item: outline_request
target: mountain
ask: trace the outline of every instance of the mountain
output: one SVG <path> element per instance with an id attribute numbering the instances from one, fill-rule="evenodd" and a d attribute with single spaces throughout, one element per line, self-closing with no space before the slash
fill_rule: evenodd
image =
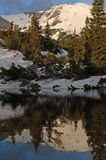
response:
<path id="1" fill-rule="evenodd" d="M 8 28 L 9 26 L 9 22 L 5 19 L 0 16 L 0 29 L 4 30 Z"/>
<path id="2" fill-rule="evenodd" d="M 37 14 L 39 18 L 39 22 L 43 29 L 46 26 L 47 22 L 48 21 L 51 27 L 54 31 L 54 33 L 53 38 L 57 39 L 60 33 L 64 33 L 64 32 L 68 34 L 74 32 L 75 29 L 78 35 L 83 27 L 84 27 L 86 18 L 87 16 L 89 17 L 91 16 L 90 12 L 91 6 L 83 3 L 76 3 L 74 4 L 64 4 L 56 5 L 52 7 L 51 8 L 51 9 L 45 11 L 37 12 Z M 23 14 L 5 15 L 1 17 L 10 22 L 13 21 L 15 25 L 16 24 L 23 27 L 26 26 L 27 28 L 30 24 L 32 14 L 30 13 L 21 13 Z"/>
<path id="3" fill-rule="evenodd" d="M 28 12 L 28 14 L 22 13 L 18 13 L 20 14 L 15 14 L 5 15 L 1 17 L 9 22 L 12 22 L 12 20 L 14 24 L 19 26 L 22 27 L 28 27 L 30 24 L 31 20 L 31 16 Z"/>
<path id="4" fill-rule="evenodd" d="M 59 32 L 71 33 L 74 32 L 75 29 L 77 34 L 78 32 L 78 35 L 83 27 L 84 27 L 86 18 L 88 15 L 88 17 L 91 16 L 90 11 L 91 6 L 88 5 L 83 3 L 77 3 L 73 4 L 62 4 L 54 6 L 49 10 L 45 12 L 44 12 L 39 21 L 41 26 L 45 26 L 47 22 L 48 21 L 51 26 L 51 29 L 56 29 L 60 31 L 55 33 L 54 37 L 55 39 L 57 35 L 58 37 Z"/>

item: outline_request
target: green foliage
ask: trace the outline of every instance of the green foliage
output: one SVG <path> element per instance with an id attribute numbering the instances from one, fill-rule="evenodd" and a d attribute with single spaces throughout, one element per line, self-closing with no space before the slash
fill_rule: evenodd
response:
<path id="1" fill-rule="evenodd" d="M 34 57 L 37 53 L 37 55 L 40 54 L 41 48 L 41 28 L 39 26 L 38 20 L 36 14 L 33 14 L 31 21 L 31 25 L 28 30 L 29 36 L 30 48 L 31 52 L 33 55 Z"/>
<path id="2" fill-rule="evenodd" d="M 89 43 L 91 58 L 91 62 L 92 66 L 98 70 L 99 71 L 105 71 L 106 69 L 106 16 L 104 8 L 104 1 L 102 0 L 94 0 L 93 6 L 91 10 L 92 18 L 89 18 L 86 26 L 85 32 L 87 36 L 87 38 L 86 38 L 88 45 Z"/>
<path id="3" fill-rule="evenodd" d="M 51 45 L 53 45 L 51 37 L 51 32 L 49 23 L 47 21 L 47 23 L 44 33 L 45 36 L 44 41 L 44 46 L 46 50 L 50 50 L 53 46 Z"/>
<path id="4" fill-rule="evenodd" d="M 70 53 L 70 62 L 72 66 L 74 73 L 77 69 L 77 74 L 78 72 L 78 70 L 83 73 L 85 74 L 89 74 L 101 72 L 106 72 L 106 14 L 104 8 L 104 1 L 102 0 L 94 0 L 93 6 L 91 10 L 92 18 L 88 18 L 88 16 L 86 20 L 86 25 L 82 30 L 80 36 L 76 35 L 75 31 L 72 35 L 69 35 L 65 37 L 65 38 L 61 40 L 61 43 L 62 47 L 67 48 L 69 49 Z"/>
<path id="5" fill-rule="evenodd" d="M 25 72 L 25 69 L 19 66 L 17 68 L 13 62 L 12 65 L 10 69 L 6 69 L 2 67 L 1 68 L 1 75 L 3 78 L 6 77 L 10 77 L 11 80 L 15 80 L 20 78 L 18 77 L 23 77 L 23 73 Z"/>
<path id="6" fill-rule="evenodd" d="M 2 37 L 3 37 L 4 41 L 7 46 L 7 48 L 11 49 L 18 50 L 24 53 L 27 58 L 34 57 L 39 54 L 40 54 L 41 46 L 41 36 L 39 24 L 37 18 L 35 14 L 33 14 L 31 22 L 31 25 L 28 30 L 24 31 L 26 32 L 21 32 L 21 28 L 19 28 L 13 24 L 13 22 L 10 23 L 10 27 L 9 28 Z"/>
<path id="7" fill-rule="evenodd" d="M 61 64 L 65 64 L 69 63 L 69 58 L 64 56 L 63 56 L 56 58 L 56 61 Z"/>
<path id="8" fill-rule="evenodd" d="M 14 26 L 12 21 L 10 24 L 9 30 L 8 28 L 7 32 L 5 37 L 4 35 L 4 40 L 6 44 L 9 49 L 13 48 L 14 36 L 13 28 Z"/>
<path id="9" fill-rule="evenodd" d="M 52 34 L 52 29 L 51 31 L 50 26 L 48 22 L 47 23 L 47 24 L 44 30 L 44 34 L 43 32 L 44 36 L 43 38 L 42 36 L 42 50 L 44 51 L 48 51 L 54 53 L 60 52 L 60 47 L 57 41 L 56 41 L 51 38 Z"/>
<path id="10" fill-rule="evenodd" d="M 21 38 L 20 27 L 19 29 L 16 25 L 15 27 L 12 21 L 10 24 L 9 30 L 8 28 L 7 32 L 5 32 L 4 37 L 4 41 L 7 46 L 7 48 L 16 50 L 17 49 L 21 50 L 20 49 L 21 45 Z"/>
<path id="11" fill-rule="evenodd" d="M 3 39 L 5 32 L 6 31 L 0 30 L 0 38 Z"/>
<path id="12" fill-rule="evenodd" d="M 45 63 L 55 62 L 55 56 L 52 54 L 50 53 L 49 52 L 45 58 Z"/>
<path id="13" fill-rule="evenodd" d="M 42 62 L 44 60 L 42 59 L 42 55 L 41 54 L 37 54 L 34 57 L 32 57 L 32 60 L 34 60 L 34 62 L 37 62 L 37 63 Z M 33 56 L 33 55 L 32 56 Z"/>
<path id="14" fill-rule="evenodd" d="M 36 74 L 32 69 L 28 68 L 24 68 L 18 65 L 19 66 L 15 66 L 15 65 L 13 62 L 11 66 L 9 69 L 7 69 L 3 67 L 0 68 L 1 70 L 1 74 L 0 72 L 1 77 L 6 79 L 7 80 L 15 80 L 22 79 L 20 80 L 24 79 L 31 80 L 36 78 Z"/>

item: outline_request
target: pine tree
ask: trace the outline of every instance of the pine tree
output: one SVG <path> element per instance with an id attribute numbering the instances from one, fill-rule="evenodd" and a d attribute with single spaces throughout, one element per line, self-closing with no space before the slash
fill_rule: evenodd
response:
<path id="1" fill-rule="evenodd" d="M 29 33 L 27 30 L 26 32 L 22 32 L 21 35 L 21 46 L 20 51 L 23 52 L 26 57 L 29 58 L 30 54 L 31 54 L 30 45 Z"/>
<path id="2" fill-rule="evenodd" d="M 49 40 L 51 39 L 51 32 L 49 23 L 47 21 L 47 24 L 45 30 L 45 38 Z"/>
<path id="3" fill-rule="evenodd" d="M 89 42 L 91 49 L 92 54 L 91 57 L 91 62 L 95 68 L 99 69 L 97 70 L 102 70 L 102 71 L 106 69 L 106 14 L 104 8 L 104 0 L 94 0 L 93 6 L 91 10 L 92 18 L 89 19 Z"/>
<path id="4" fill-rule="evenodd" d="M 14 31 L 13 32 L 14 36 L 13 41 L 14 39 L 13 45 L 13 49 L 18 50 L 20 50 L 22 43 L 22 39 L 21 28 L 17 26 L 14 26 Z"/>
<path id="5" fill-rule="evenodd" d="M 14 33 L 14 26 L 13 22 L 11 22 L 9 27 L 7 31 L 5 36 L 4 37 L 4 41 L 7 46 L 9 49 L 13 49 Z"/>
<path id="6" fill-rule="evenodd" d="M 30 26 L 28 31 L 29 33 L 30 38 L 29 36 L 30 45 L 30 49 L 32 54 L 34 58 L 40 54 L 41 48 L 41 28 L 39 26 L 38 20 L 36 14 L 33 14 L 31 21 L 31 26 Z"/>
<path id="7" fill-rule="evenodd" d="M 79 35 L 76 34 L 76 32 L 75 30 L 70 40 L 70 61 L 72 69 L 72 71 L 78 74 L 81 72 L 82 68 L 82 63 L 84 58 L 83 53 L 83 49 L 82 40 Z"/>
<path id="8" fill-rule="evenodd" d="M 54 47 L 53 42 L 51 38 L 51 34 L 52 35 L 49 23 L 47 21 L 47 24 L 45 28 L 45 32 L 44 36 L 45 34 L 44 40 L 45 42 L 44 43 L 45 49 L 50 51 L 53 47 Z"/>
<path id="9" fill-rule="evenodd" d="M 85 24 L 86 24 L 84 28 L 82 29 L 81 34 L 80 41 L 81 39 L 82 51 L 83 58 L 82 62 L 84 74 L 90 74 L 91 72 L 92 65 L 91 64 L 91 48 L 89 42 L 90 31 L 89 26 L 89 19 L 87 16 L 86 20 Z"/>
<path id="10" fill-rule="evenodd" d="M 21 35 L 20 28 L 19 27 L 14 25 L 12 21 L 10 24 L 10 26 L 8 30 L 7 30 L 4 37 L 4 41 L 7 46 L 7 48 L 16 50 L 20 50 L 21 46 Z"/>

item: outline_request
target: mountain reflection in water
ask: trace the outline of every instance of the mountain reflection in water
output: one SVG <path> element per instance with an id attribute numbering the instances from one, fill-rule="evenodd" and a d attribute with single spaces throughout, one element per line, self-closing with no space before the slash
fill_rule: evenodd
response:
<path id="1" fill-rule="evenodd" d="M 103 94 L 99 100 L 85 97 L 74 96 L 72 97 L 49 97 L 43 96 L 17 95 L 5 93 L 7 94 L 0 96 L 0 160 L 53 160 L 67 160 L 65 159 L 74 160 L 106 160 L 106 116 L 105 99 Z"/>

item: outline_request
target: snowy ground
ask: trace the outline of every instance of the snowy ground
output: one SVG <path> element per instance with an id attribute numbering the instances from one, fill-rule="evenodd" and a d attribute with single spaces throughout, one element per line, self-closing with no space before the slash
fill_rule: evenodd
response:
<path id="1" fill-rule="evenodd" d="M 53 87 L 53 86 L 57 85 L 61 86 L 58 88 L 63 89 L 65 89 L 69 87 L 71 87 L 71 85 L 72 85 L 77 88 L 81 88 L 79 89 L 83 88 L 83 87 L 85 84 L 92 85 L 96 86 L 101 78 L 106 78 L 105 74 L 104 76 L 92 76 L 88 78 L 80 80 L 73 81 L 75 80 L 71 79 L 72 80 L 64 79 L 53 79 L 55 80 L 51 79 L 50 79 L 38 81 L 38 83 L 42 88 L 43 89 L 52 89 Z"/>
<path id="2" fill-rule="evenodd" d="M 52 80 L 54 79 L 42 80 L 37 82 L 41 87 L 41 91 L 38 93 L 40 94 L 52 96 L 68 96 L 73 95 L 73 96 L 77 95 L 82 96 L 92 97 L 96 98 L 100 98 L 100 94 L 99 96 L 98 91 L 95 90 L 91 92 L 90 91 L 85 93 L 83 89 L 83 86 L 86 84 L 96 86 L 100 80 L 102 78 L 106 78 L 106 75 L 102 76 L 92 76 L 89 78 L 81 80 L 73 81 L 72 79 L 70 80 L 64 79 L 60 79 Z M 75 87 L 79 89 L 77 90 L 75 90 L 71 95 L 71 91 L 68 90 L 68 86 L 69 88 L 72 84 Z M 54 89 L 53 90 L 53 86 L 57 86 L 55 85 L 59 86 Z"/>
<path id="3" fill-rule="evenodd" d="M 38 93 L 39 95 L 56 96 L 83 96 L 91 98 L 100 99 L 100 95 L 98 91 L 99 90 L 93 90 L 92 92 L 90 91 L 85 92 L 83 89 L 84 84 L 87 84 L 96 86 L 101 78 L 106 78 L 106 75 L 102 76 L 93 76 L 89 78 L 81 80 L 73 81 L 74 80 L 60 79 L 55 80 L 51 79 L 43 80 L 38 81 L 34 80 L 33 83 L 38 84 L 41 86 L 40 91 Z M 20 87 L 21 82 L 15 81 L 10 81 L 5 84 L 1 83 L 4 81 L 0 80 L 0 94 L 1 94 L 5 93 L 2 91 L 6 91 L 11 93 L 20 94 L 22 93 L 20 89 L 23 89 L 21 88 Z M 71 84 L 76 87 L 80 89 L 76 90 L 73 93 L 71 90 L 67 90 L 69 89 L 67 88 L 71 86 Z M 57 87 L 53 88 L 53 86 L 55 86 L 58 85 Z"/>
<path id="4" fill-rule="evenodd" d="M 40 90 L 41 89 L 38 94 L 44 95 L 55 96 L 69 96 L 73 94 L 74 95 L 80 95 L 91 96 L 91 97 L 93 96 L 96 98 L 100 98 L 97 96 L 99 96 L 97 91 L 93 91 L 92 94 L 89 92 L 85 93 L 87 94 L 85 95 L 84 89 L 83 91 L 83 86 L 86 84 L 96 86 L 100 80 L 102 78 L 106 78 L 106 75 L 102 76 L 92 76 L 88 78 L 81 80 L 74 81 L 73 79 L 53 79 L 41 80 L 37 81 L 35 80 L 31 82 L 32 84 L 32 82 L 40 85 L 41 86 Z M 0 67 L 10 68 L 10 67 L 12 63 L 15 63 L 15 65 L 19 65 L 23 67 L 26 67 L 32 64 L 32 62 L 31 61 L 27 61 L 23 60 L 24 56 L 20 52 L 11 50 L 12 51 L 10 51 L 6 49 L 0 49 Z M 4 91 L 21 94 L 20 87 L 21 82 L 17 81 L 13 81 L 5 82 L 2 80 L 0 80 L 0 94 L 4 93 L 2 92 Z M 67 89 L 72 85 L 77 88 L 79 89 L 75 91 L 71 94 L 71 90 Z M 67 55 L 66 54 L 65 51 L 63 49 L 63 54 Z M 44 52 L 43 53 L 44 55 Z"/>
<path id="5" fill-rule="evenodd" d="M 63 49 L 62 48 L 61 53 L 57 52 L 59 53 L 55 54 L 56 57 L 58 58 L 63 56 L 66 57 L 68 56 L 68 51 L 67 51 Z M 55 53 L 50 53 L 46 51 L 41 51 L 41 53 L 43 56 L 47 56 L 48 53 L 54 55 L 54 54 Z"/>
<path id="6" fill-rule="evenodd" d="M 23 54 L 18 51 L 11 50 L 5 49 L 0 48 L 0 67 L 3 67 L 9 69 L 10 68 L 12 63 L 14 63 L 16 66 L 19 65 L 23 67 L 26 67 L 33 64 L 31 61 L 27 61 L 22 59 L 24 58 Z M 68 52 L 62 49 L 62 53 L 60 54 L 59 52 L 56 56 L 56 57 L 67 56 L 68 56 Z M 46 56 L 48 53 L 49 52 L 46 52 L 42 51 L 41 54 Z M 52 52 L 51 54 L 53 54 Z"/>
<path id="7" fill-rule="evenodd" d="M 12 63 L 14 63 L 16 66 L 19 65 L 23 67 L 26 67 L 32 64 L 32 62 L 31 61 L 27 61 L 23 60 L 24 56 L 22 55 L 23 54 L 17 51 L 5 49 L 1 49 L 0 47 L 0 67 L 3 67 L 8 69 L 9 68 L 10 68 Z"/>
<path id="8" fill-rule="evenodd" d="M 5 92 L 15 93 L 19 94 L 23 93 L 20 91 L 20 86 L 21 82 L 17 81 L 10 81 L 6 83 L 3 83 L 3 80 L 0 80 L 0 94 L 4 93 Z"/>
<path id="9" fill-rule="evenodd" d="M 24 56 L 22 55 L 23 54 L 17 51 L 5 49 L 0 48 L 0 67 L 5 67 L 3 68 L 9 69 L 11 66 L 13 62 L 16 66 L 19 65 L 23 67 L 29 67 L 27 66 L 32 65 L 32 62 L 31 61 L 27 61 L 23 60 Z M 4 91 L 15 93 L 21 93 L 20 91 L 20 87 L 19 87 L 21 83 L 21 82 L 16 81 L 14 82 L 11 81 L 6 83 L 3 83 L 3 80 L 0 80 L 0 94 L 3 90 Z"/>

